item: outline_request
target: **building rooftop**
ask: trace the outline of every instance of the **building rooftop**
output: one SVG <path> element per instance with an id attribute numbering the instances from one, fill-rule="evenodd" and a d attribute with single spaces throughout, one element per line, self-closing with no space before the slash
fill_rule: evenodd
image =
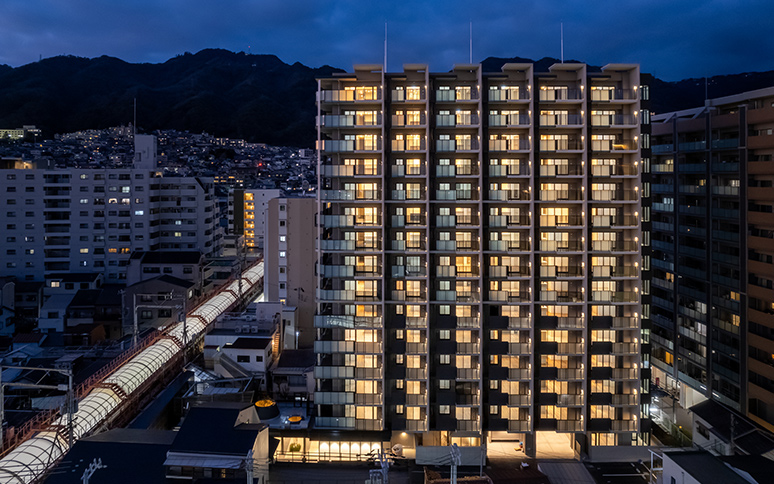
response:
<path id="1" fill-rule="evenodd" d="M 136 251 L 131 255 L 131 259 L 135 260 L 139 259 L 144 264 L 198 264 L 202 257 L 201 252 L 197 251 Z"/>
<path id="2" fill-rule="evenodd" d="M 252 449 L 259 432 L 268 426 L 262 425 L 237 425 L 240 415 L 245 407 L 242 403 L 235 405 L 222 403 L 217 406 L 204 406 L 191 408 L 181 424 L 180 430 L 169 450 L 173 452 L 186 453 L 245 455 Z"/>
<path id="3" fill-rule="evenodd" d="M 239 337 L 231 344 L 225 346 L 229 348 L 240 349 L 264 349 L 272 344 L 272 339 L 270 338 Z"/>
<path id="4" fill-rule="evenodd" d="M 708 484 L 721 482 L 725 484 L 750 484 L 745 479 L 725 465 L 722 461 L 708 452 L 704 451 L 692 451 L 688 452 L 669 452 L 664 453 L 681 468 L 702 484 Z"/>

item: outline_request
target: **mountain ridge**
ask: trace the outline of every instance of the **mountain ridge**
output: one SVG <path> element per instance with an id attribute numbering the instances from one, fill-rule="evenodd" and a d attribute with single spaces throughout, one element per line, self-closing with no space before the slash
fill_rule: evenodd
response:
<path id="1" fill-rule="evenodd" d="M 316 79 L 345 71 L 329 65 L 312 68 L 297 62 L 288 65 L 275 55 L 236 53 L 221 49 L 205 49 L 195 54 L 183 53 L 160 63 L 130 63 L 115 57 L 103 56 L 89 59 L 75 56 L 57 56 L 19 67 L 0 65 L 0 127 L 11 128 L 34 124 L 43 130 L 44 136 L 87 129 L 99 129 L 132 122 L 134 101 L 137 100 L 137 123 L 142 130 L 178 129 L 277 145 L 311 147 L 316 137 L 314 118 L 316 114 L 315 99 Z M 650 87 L 652 112 L 659 113 L 704 105 L 705 86 L 704 78 L 665 82 L 646 73 L 644 77 Z M 774 71 L 715 76 L 707 79 L 708 97 L 720 97 L 774 85 Z M 534 63 L 536 72 L 546 72 L 551 65 L 561 61 L 550 57 L 540 59 L 488 57 L 481 62 L 484 72 L 498 72 L 504 63 Z M 599 71 L 600 67 L 589 65 L 590 72 Z"/>

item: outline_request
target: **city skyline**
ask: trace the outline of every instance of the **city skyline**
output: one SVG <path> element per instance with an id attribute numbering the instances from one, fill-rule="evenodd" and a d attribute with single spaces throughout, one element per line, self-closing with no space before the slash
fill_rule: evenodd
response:
<path id="1" fill-rule="evenodd" d="M 87 5 L 77 0 L 54 2 L 38 0 L 6 4 L 0 24 L 0 45 L 7 46 L 0 54 L 0 64 L 18 66 L 61 54 L 91 57 L 110 55 L 131 62 L 163 62 L 176 55 L 208 48 L 220 48 L 257 54 L 274 54 L 287 62 L 318 66 L 327 64 L 348 70 L 355 63 L 382 61 L 385 24 L 388 38 L 388 70 L 399 70 L 403 62 L 429 62 L 431 70 L 444 70 L 455 64 L 470 61 L 470 28 L 472 24 L 473 62 L 489 57 L 561 58 L 560 25 L 564 32 L 564 57 L 598 65 L 611 58 L 642 64 L 642 70 L 667 80 L 773 69 L 771 61 L 758 54 L 773 47 L 774 40 L 764 36 L 766 20 L 774 13 L 774 5 L 756 1 L 740 6 L 723 2 L 628 2 L 611 9 L 602 4 L 543 2 L 530 3 L 513 8 L 503 1 L 491 1 L 473 11 L 461 4 L 445 4 L 445 8 L 437 8 L 430 2 L 375 6 L 366 3 L 298 1 L 264 4 L 238 0 L 229 10 L 206 2 L 187 3 L 143 1 L 120 5 L 102 1 Z M 624 13 L 627 21 L 618 19 Z"/>

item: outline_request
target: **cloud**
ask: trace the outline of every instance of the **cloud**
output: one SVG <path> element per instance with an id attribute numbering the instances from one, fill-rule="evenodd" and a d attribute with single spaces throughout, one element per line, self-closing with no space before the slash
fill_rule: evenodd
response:
<path id="1" fill-rule="evenodd" d="M 111 0 L 5 0 L 0 17 L 0 62 L 16 66 L 63 53 L 89 57 L 110 55 L 132 62 L 162 62 L 178 54 L 212 47 L 277 55 L 286 62 L 300 62 L 312 66 L 328 64 L 347 69 L 354 63 L 382 63 L 385 22 L 388 22 L 388 50 L 389 68 L 396 71 L 405 62 L 426 62 L 435 70 L 447 70 L 455 63 L 469 61 L 469 24 L 473 23 L 473 57 L 476 62 L 490 56 L 539 58 L 560 55 L 559 28 L 564 24 L 565 56 L 595 64 L 614 62 L 639 62 L 645 70 L 670 80 L 708 75 L 774 69 L 770 55 L 774 41 L 768 34 L 768 19 L 774 17 L 774 1 L 750 0 L 742 3 L 729 0 L 619 0 L 537 0 L 533 1 L 483 0 L 474 6 L 469 0 L 426 0 L 385 2 L 337 0 L 134 0 L 128 3 Z"/>

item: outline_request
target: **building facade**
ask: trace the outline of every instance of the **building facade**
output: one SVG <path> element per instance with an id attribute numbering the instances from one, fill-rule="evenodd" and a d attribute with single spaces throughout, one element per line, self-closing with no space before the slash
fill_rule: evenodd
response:
<path id="1" fill-rule="evenodd" d="M 681 403 L 687 407 L 708 397 L 735 409 L 774 430 L 774 260 L 774 191 L 771 186 L 774 181 L 774 87 L 706 101 L 704 107 L 655 116 L 653 125 L 652 194 L 653 225 L 652 332 L 654 380 L 667 387 L 680 386 Z"/>
<path id="2" fill-rule="evenodd" d="M 480 65 L 460 65 L 445 73 L 430 73 L 425 65 L 405 65 L 403 73 L 384 73 L 379 65 L 355 66 L 355 72 L 318 81 L 318 290 L 316 392 L 317 426 L 339 429 L 406 431 L 422 436 L 423 441 L 477 446 L 495 438 L 521 439 L 533 455 L 538 431 L 567 433 L 575 450 L 588 445 L 634 445 L 648 441 L 648 324 L 644 317 L 641 274 L 648 270 L 640 248 L 644 242 L 641 173 L 646 166 L 640 146 L 647 148 L 648 137 L 640 128 L 649 117 L 640 102 L 646 96 L 637 65 L 609 65 L 592 74 L 584 64 L 556 64 L 546 73 L 534 73 L 532 64 L 506 64 L 499 73 L 482 73 Z"/>
<path id="3" fill-rule="evenodd" d="M 229 234 L 244 235 L 245 247 L 249 250 L 263 250 L 266 233 L 266 215 L 269 201 L 282 196 L 282 191 L 278 189 L 233 189 L 229 195 Z"/>
<path id="4" fill-rule="evenodd" d="M 315 222 L 316 200 L 311 198 L 276 198 L 269 201 L 266 219 L 266 232 L 264 257 L 265 263 L 264 284 L 267 302 L 281 301 L 288 306 L 298 308 L 298 321 L 296 347 L 308 348 L 312 346 L 315 338 L 313 323 L 315 311 L 315 297 L 316 277 L 314 272 L 316 231 Z"/>
<path id="5" fill-rule="evenodd" d="M 5 275 L 12 275 L 22 280 L 44 280 L 49 274 L 75 272 L 102 272 L 107 282 L 119 282 L 125 279 L 130 256 L 133 251 L 168 250 L 200 250 L 207 256 L 218 256 L 223 233 L 218 224 L 217 205 L 212 180 L 199 177 L 163 177 L 159 171 L 141 169 L 20 169 L 0 169 L 0 195 L 4 201 L 0 217 L 0 225 L 4 230 L 5 243 L 0 253 L 0 267 Z"/>

